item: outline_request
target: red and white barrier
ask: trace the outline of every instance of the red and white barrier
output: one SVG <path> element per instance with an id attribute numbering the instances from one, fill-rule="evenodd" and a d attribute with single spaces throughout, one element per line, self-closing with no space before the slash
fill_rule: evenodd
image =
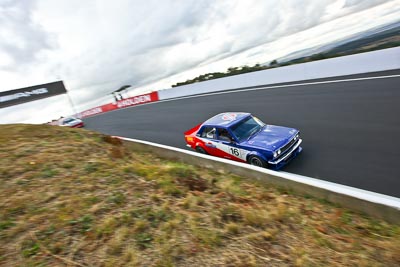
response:
<path id="1" fill-rule="evenodd" d="M 136 96 L 129 98 L 121 100 L 119 100 L 116 104 L 118 109 L 119 108 L 123 108 L 137 105 L 146 103 L 158 101 L 159 100 L 158 96 L 158 92 L 153 92 L 148 94 Z"/>
<path id="2" fill-rule="evenodd" d="M 115 103 L 111 103 L 96 107 L 89 109 L 79 113 L 78 116 L 80 118 L 84 118 L 96 115 L 110 111 L 127 107 L 135 106 L 138 105 L 153 102 L 155 102 L 159 100 L 158 92 L 152 92 L 152 93 L 140 95 L 121 100 L 120 100 Z"/>

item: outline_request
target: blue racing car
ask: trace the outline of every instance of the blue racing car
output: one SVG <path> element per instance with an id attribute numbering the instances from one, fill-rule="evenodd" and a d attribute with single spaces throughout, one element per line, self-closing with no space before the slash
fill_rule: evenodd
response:
<path id="1" fill-rule="evenodd" d="M 256 166 L 278 170 L 299 154 L 303 150 L 300 146 L 302 140 L 297 129 L 271 125 L 267 125 L 249 113 L 232 112 L 218 114 L 184 133 L 187 146 L 192 148 L 201 153 L 207 154 L 220 157 L 242 162 L 246 162 Z"/>

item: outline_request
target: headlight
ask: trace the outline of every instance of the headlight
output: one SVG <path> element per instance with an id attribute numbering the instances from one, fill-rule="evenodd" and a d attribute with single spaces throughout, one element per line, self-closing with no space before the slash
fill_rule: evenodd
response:
<path id="1" fill-rule="evenodd" d="M 274 152 L 273 153 L 273 157 L 276 158 L 281 154 L 281 150 L 280 149 Z"/>

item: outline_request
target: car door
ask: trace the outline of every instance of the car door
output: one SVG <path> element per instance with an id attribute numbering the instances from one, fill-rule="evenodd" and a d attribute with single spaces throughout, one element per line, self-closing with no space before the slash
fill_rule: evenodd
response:
<path id="1" fill-rule="evenodd" d="M 217 132 L 216 130 L 218 143 L 217 148 L 224 159 L 225 158 L 235 160 L 239 160 L 241 155 L 240 156 L 241 151 L 236 147 L 236 144 L 230 133 L 224 128 L 218 128 L 217 126 Z"/>
<path id="2" fill-rule="evenodd" d="M 208 154 L 216 156 L 220 156 L 218 154 L 217 146 L 217 142 L 216 127 L 206 127 L 202 130 L 201 137 L 201 138 L 204 143 L 204 148 Z"/>
<path id="3" fill-rule="evenodd" d="M 249 152 L 241 147 L 232 136 L 230 132 L 226 129 L 222 128 L 217 128 L 217 138 L 218 140 L 217 149 L 221 151 L 220 153 L 222 153 L 224 158 L 226 158 L 241 162 L 246 162 L 246 157 Z"/>

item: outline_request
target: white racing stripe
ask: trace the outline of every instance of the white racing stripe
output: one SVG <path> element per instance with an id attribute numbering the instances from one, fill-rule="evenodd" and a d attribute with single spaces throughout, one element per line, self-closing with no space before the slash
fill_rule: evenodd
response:
<path id="1" fill-rule="evenodd" d="M 234 157 L 239 159 L 245 161 L 247 160 L 247 156 L 250 151 L 244 149 L 238 148 L 234 146 L 231 146 L 222 142 L 210 140 L 205 138 L 197 137 L 197 138 L 201 140 L 206 144 L 211 144 L 215 147 L 214 148 L 224 152 L 230 155 L 231 155 L 232 159 Z"/>
<path id="2" fill-rule="evenodd" d="M 216 148 L 226 153 L 231 155 L 233 159 L 233 157 L 246 161 L 248 153 L 250 153 L 250 151 L 232 146 L 222 143 L 218 142 L 214 142 L 216 143 Z"/>

